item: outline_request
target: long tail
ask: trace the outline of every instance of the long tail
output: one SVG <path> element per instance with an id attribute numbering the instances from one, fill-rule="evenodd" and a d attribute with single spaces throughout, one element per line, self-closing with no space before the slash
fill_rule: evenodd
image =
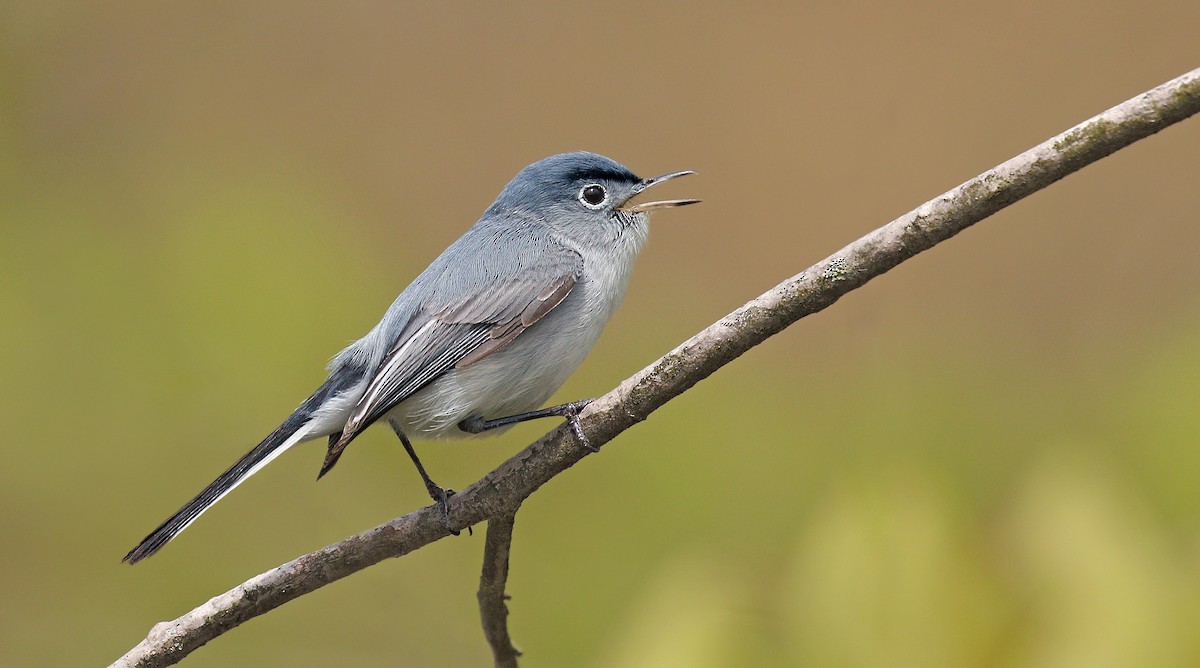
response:
<path id="1" fill-rule="evenodd" d="M 299 442 L 324 434 L 312 433 L 312 419 L 317 410 L 330 398 L 348 385 L 347 374 L 335 372 L 328 380 L 273 432 L 174 514 L 156 528 L 123 558 L 123 562 L 133 564 L 155 553 L 185 529 L 209 508 L 245 480 L 292 446 Z"/>

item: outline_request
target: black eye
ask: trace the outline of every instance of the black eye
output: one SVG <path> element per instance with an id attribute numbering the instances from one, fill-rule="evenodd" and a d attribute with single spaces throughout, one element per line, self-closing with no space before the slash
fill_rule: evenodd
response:
<path id="1" fill-rule="evenodd" d="M 583 187 L 578 195 L 581 202 L 590 208 L 599 208 L 607 199 L 607 192 L 605 188 L 598 184 L 590 184 Z"/>

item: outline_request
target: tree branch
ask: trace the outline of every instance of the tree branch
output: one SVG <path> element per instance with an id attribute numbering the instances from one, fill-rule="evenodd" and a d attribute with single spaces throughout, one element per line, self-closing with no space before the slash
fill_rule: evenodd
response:
<path id="1" fill-rule="evenodd" d="M 508 597 L 505 590 L 509 567 L 509 558 L 515 514 L 489 518 L 485 544 L 479 590 L 477 595 L 484 632 L 493 653 L 495 668 L 517 668 L 517 658 L 522 654 L 512 643 L 507 626 L 508 609 L 506 603 Z"/>
<path id="2" fill-rule="evenodd" d="M 1129 100 L 968 181 L 852 243 L 802 273 L 787 280 L 703 330 L 587 407 L 580 418 L 592 445 L 601 446 L 724 365 L 802 317 L 823 310 L 845 294 L 1011 204 L 1120 149 L 1200 111 L 1200 72 L 1199 68 Z M 157 624 L 145 639 L 112 666 L 169 666 L 210 640 L 249 619 L 386 558 L 403 555 L 448 535 L 433 507 L 426 507 L 260 574 L 173 621 Z M 524 499 L 589 453 L 575 443 L 569 429 L 558 427 L 452 498 L 451 519 L 462 528 L 493 518 L 511 517 Z"/>

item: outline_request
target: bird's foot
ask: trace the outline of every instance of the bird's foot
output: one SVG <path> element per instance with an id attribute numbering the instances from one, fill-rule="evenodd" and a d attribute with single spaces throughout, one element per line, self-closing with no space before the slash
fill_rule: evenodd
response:
<path id="1" fill-rule="evenodd" d="M 453 489 L 443 488 L 429 481 L 426 485 L 428 493 L 438 509 L 442 523 L 448 532 L 453 535 L 459 535 L 460 531 L 454 529 L 451 524 L 449 516 L 449 499 L 456 493 Z"/>

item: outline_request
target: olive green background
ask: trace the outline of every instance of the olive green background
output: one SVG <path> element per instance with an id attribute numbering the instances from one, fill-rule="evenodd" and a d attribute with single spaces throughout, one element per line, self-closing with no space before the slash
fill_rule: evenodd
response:
<path id="1" fill-rule="evenodd" d="M 367 432 L 319 485 L 320 443 L 294 449 L 237 490 L 158 556 L 130 569 L 118 560 L 147 532 L 273 428 L 322 379 L 325 360 L 368 329 L 405 284 L 471 223 L 518 168 L 550 153 L 587 148 L 616 158 L 643 175 L 695 168 L 660 194 L 704 199 L 703 205 L 658 214 L 623 307 L 559 401 L 600 394 L 724 313 L 873 228 L 1091 115 L 1198 65 L 1198 2 L 812 3 L 618 3 L 430 6 L 396 3 L 185 2 L 69 3 L 19 1 L 0 4 L 0 397 L 5 427 L 0 489 L 0 665 L 103 666 L 140 641 L 154 622 L 173 618 L 260 571 L 427 503 L 415 472 L 387 430 Z M 1200 664 L 1200 119 L 1191 120 L 1085 169 L 882 277 L 719 372 L 539 491 L 516 518 L 510 627 L 528 666 L 1183 666 Z M 474 598 L 483 539 L 478 531 L 367 570 L 244 625 L 187 658 L 188 666 L 487 665 Z M 541 422 L 490 440 L 417 444 L 436 481 L 461 489 L 551 426 Z"/>

